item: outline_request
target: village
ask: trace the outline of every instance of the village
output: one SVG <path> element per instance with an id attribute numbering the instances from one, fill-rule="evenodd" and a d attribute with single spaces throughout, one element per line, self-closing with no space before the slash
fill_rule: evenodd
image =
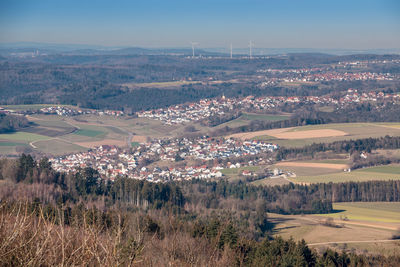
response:
<path id="1" fill-rule="evenodd" d="M 133 147 L 131 150 L 124 149 L 114 146 L 103 145 L 87 152 L 83 152 L 61 157 L 50 158 L 53 168 L 58 171 L 67 172 L 72 172 L 80 168 L 91 167 L 97 170 L 102 175 L 107 178 L 112 180 L 119 176 L 127 176 L 128 178 L 152 181 L 157 182 L 175 180 L 184 180 L 196 178 L 203 179 L 219 178 L 223 176 L 220 170 L 228 168 L 238 168 L 251 165 L 265 164 L 273 160 L 269 157 L 263 157 L 278 149 L 278 145 L 259 141 L 241 141 L 236 139 L 214 138 L 201 137 L 191 140 L 186 138 L 169 140 L 156 140 Z M 170 167 L 168 163 L 183 161 L 187 160 L 185 164 Z M 237 160 L 244 157 L 257 155 L 263 155 L 251 160 Z M 254 173 L 245 170 L 242 175 L 254 175 Z M 186 164 L 190 161 L 193 164 Z M 165 163 L 159 165 L 156 163 Z"/>
<path id="2" fill-rule="evenodd" d="M 344 107 L 346 105 L 357 103 L 384 101 L 389 101 L 393 103 L 400 103 L 400 95 L 396 94 L 390 94 L 382 92 L 360 92 L 356 89 L 348 89 L 346 95 L 338 99 L 326 96 L 304 96 L 282 97 L 265 96 L 259 97 L 249 96 L 242 98 L 227 98 L 223 96 L 217 99 L 203 99 L 198 102 L 171 106 L 171 107 L 152 110 L 139 112 L 137 113 L 138 117 L 143 117 L 158 120 L 168 125 L 181 124 L 192 121 L 193 122 L 200 121 L 209 117 L 217 115 L 223 115 L 233 110 L 247 110 L 252 109 L 258 111 L 272 109 L 288 103 L 298 103 L 321 104 L 332 105 L 338 108 Z"/>

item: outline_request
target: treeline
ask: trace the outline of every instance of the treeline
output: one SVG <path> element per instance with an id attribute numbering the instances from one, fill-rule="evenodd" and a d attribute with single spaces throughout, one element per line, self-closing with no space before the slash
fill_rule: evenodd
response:
<path id="1" fill-rule="evenodd" d="M 6 133 L 13 132 L 21 128 L 28 127 L 29 125 L 29 121 L 23 116 L 5 115 L 7 114 L 0 113 L 0 133 Z"/>
<path id="2" fill-rule="evenodd" d="M 372 150 L 381 149 L 400 149 L 400 137 L 396 136 L 384 136 L 386 137 L 374 138 L 369 138 L 353 140 L 349 140 L 337 141 L 330 143 L 316 143 L 302 147 L 296 148 L 290 148 L 282 147 L 277 151 L 276 158 L 278 160 L 293 158 L 295 158 L 300 155 L 301 156 L 312 156 L 318 152 L 324 152 L 331 151 L 335 153 L 347 153 L 352 154 L 355 152 L 366 152 L 370 153 Z"/>
<path id="3" fill-rule="evenodd" d="M 183 191 L 191 193 L 186 195 L 188 202 L 208 208 L 238 209 L 241 210 L 250 210 L 255 209 L 254 204 L 259 202 L 263 204 L 264 211 L 285 214 L 318 213 L 328 213 L 333 211 L 332 202 L 377 202 L 381 201 L 394 202 L 400 201 L 400 181 L 381 181 L 355 182 L 301 185 L 293 184 L 271 187 L 257 187 L 243 183 L 229 183 L 225 181 L 213 182 L 208 182 L 200 180 L 182 184 Z"/>

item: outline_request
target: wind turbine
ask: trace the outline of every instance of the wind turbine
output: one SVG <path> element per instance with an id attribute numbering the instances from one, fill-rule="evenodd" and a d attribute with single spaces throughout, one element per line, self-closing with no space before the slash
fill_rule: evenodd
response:
<path id="1" fill-rule="evenodd" d="M 250 39 L 249 44 L 249 58 L 252 59 L 252 48 L 254 44 Z"/>
<path id="2" fill-rule="evenodd" d="M 232 60 L 232 42 L 230 45 L 230 57 Z"/>
<path id="3" fill-rule="evenodd" d="M 199 44 L 196 42 L 191 42 L 192 48 L 192 58 L 194 58 L 195 54 L 195 46 Z"/>

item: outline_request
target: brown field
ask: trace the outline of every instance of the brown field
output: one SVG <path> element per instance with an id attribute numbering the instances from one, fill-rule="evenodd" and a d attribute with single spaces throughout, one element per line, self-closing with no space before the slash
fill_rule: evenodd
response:
<path id="1" fill-rule="evenodd" d="M 239 138 L 243 140 L 248 139 L 254 138 L 254 137 L 266 135 L 281 139 L 289 139 L 287 140 L 299 139 L 318 138 L 329 137 L 344 136 L 348 134 L 343 131 L 332 129 L 320 129 L 316 130 L 298 131 L 294 132 L 289 130 L 293 129 L 293 127 L 289 128 L 285 128 L 269 130 L 258 131 L 245 133 L 239 133 L 228 136 L 229 137 Z"/>
<path id="2" fill-rule="evenodd" d="M 80 146 L 88 148 L 92 148 L 97 147 L 103 145 L 111 145 L 120 146 L 122 147 L 127 145 L 125 144 L 127 144 L 125 140 L 103 139 L 105 140 L 86 142 L 75 142 L 75 144 Z"/>
<path id="3" fill-rule="evenodd" d="M 133 135 L 131 141 L 133 142 L 137 142 L 142 143 L 146 142 L 147 137 L 146 136 L 138 135 Z"/>
<path id="4" fill-rule="evenodd" d="M 322 224 L 327 218 L 335 214 L 321 215 L 288 215 L 268 214 L 269 219 L 276 224 L 273 230 L 274 236 L 281 236 L 285 238 L 292 238 L 297 241 L 303 239 L 311 246 L 315 248 L 329 248 L 340 251 L 343 250 L 350 251 L 355 249 L 356 253 L 381 254 L 388 256 L 393 255 L 398 255 L 399 249 L 400 241 L 391 239 L 392 235 L 400 225 L 399 223 L 389 223 L 371 220 L 372 221 L 364 221 L 351 218 L 347 221 L 336 218 L 332 221 L 339 227 L 332 227 Z"/>
<path id="5" fill-rule="evenodd" d="M 348 165 L 346 164 L 338 164 L 324 163 L 320 163 L 302 162 L 280 162 L 274 165 L 276 166 L 280 166 L 299 167 L 320 168 L 326 168 L 331 169 L 342 170 L 348 168 Z"/>

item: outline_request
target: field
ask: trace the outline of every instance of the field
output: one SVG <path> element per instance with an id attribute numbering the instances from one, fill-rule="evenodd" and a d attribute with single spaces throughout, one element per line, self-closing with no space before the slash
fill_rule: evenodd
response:
<path id="1" fill-rule="evenodd" d="M 100 131 L 85 129 L 80 129 L 73 133 L 75 134 L 89 137 L 97 137 L 105 134 L 103 133 L 105 132 Z"/>
<path id="2" fill-rule="evenodd" d="M 34 143 L 35 147 L 40 151 L 46 154 L 59 155 L 61 155 L 80 151 L 84 151 L 88 150 L 84 147 L 76 144 L 67 142 L 63 140 L 55 139 L 51 139 L 53 140 L 39 141 Z"/>
<path id="3" fill-rule="evenodd" d="M 9 141 L 15 141 L 30 142 L 44 140 L 49 139 L 49 137 L 32 133 L 24 132 L 15 132 L 17 133 L 4 134 L 0 134 L 0 141 L 6 140 Z"/>
<path id="4" fill-rule="evenodd" d="M 355 203 L 350 202 L 348 203 L 335 203 L 333 208 L 339 212 L 327 215 L 328 216 L 333 218 L 338 219 L 346 217 L 351 221 L 355 220 L 373 222 L 396 223 L 400 223 L 400 202 L 353 202 Z M 392 228 L 395 230 L 398 228 L 394 227 Z"/>
<path id="5" fill-rule="evenodd" d="M 239 174 L 244 170 L 255 172 L 259 171 L 262 167 L 263 166 L 248 166 L 244 167 L 236 168 L 232 168 L 222 169 L 221 172 L 222 174 L 228 177 L 228 179 L 232 181 L 240 179 Z"/>
<path id="6" fill-rule="evenodd" d="M 259 185 L 266 186 L 279 186 L 283 185 L 290 184 L 290 181 L 285 178 L 280 177 L 278 178 L 266 178 L 259 180 L 257 180 L 250 183 L 256 186 L 261 186 Z"/>
<path id="7" fill-rule="evenodd" d="M 385 255 L 392 255 L 400 253 L 400 240 L 391 240 L 392 236 L 400 226 L 400 203 L 376 202 L 372 202 L 364 203 L 356 202 L 354 203 L 334 203 L 334 209 L 338 212 L 325 215 L 285 215 L 269 214 L 269 218 L 275 223 L 274 234 L 288 238 L 292 237 L 296 240 L 304 239 L 312 247 L 317 248 L 324 248 L 329 247 L 340 251 L 344 249 L 349 250 L 355 250 L 359 252 L 367 252 L 373 254 L 381 253 Z M 333 218 L 333 224 L 338 226 L 336 227 L 328 226 L 323 223 L 329 217 Z"/>
<path id="8" fill-rule="evenodd" d="M 245 113 L 243 113 L 239 118 L 230 121 L 216 126 L 216 128 L 222 128 L 226 126 L 232 127 L 236 127 L 246 125 L 248 125 L 251 121 L 255 120 L 264 121 L 277 121 L 284 120 L 290 117 L 288 116 L 290 115 L 285 115 L 265 114 Z"/>
<path id="9" fill-rule="evenodd" d="M 315 143 L 335 142 L 333 141 L 356 139 L 374 137 L 381 137 L 387 135 L 396 136 L 400 136 L 400 123 L 342 123 L 338 124 L 330 124 L 314 125 L 277 129 L 234 134 L 229 136 L 244 139 L 252 139 L 272 142 L 282 146 L 291 147 L 299 147 Z"/>
<path id="10" fill-rule="evenodd" d="M 311 183 L 346 182 L 351 181 L 358 182 L 376 180 L 400 180 L 400 165 L 396 164 L 392 165 L 382 166 L 367 168 L 359 169 L 354 171 L 348 172 L 337 172 L 329 174 L 325 174 L 315 175 L 312 169 L 309 171 L 313 173 L 306 174 L 304 173 L 300 173 L 294 178 L 290 178 L 291 181 L 297 183 Z"/>
<path id="11" fill-rule="evenodd" d="M 0 155 L 17 155 L 24 149 L 30 153 L 35 152 L 51 155 L 58 155 L 62 153 L 70 153 L 87 150 L 87 149 L 102 145 L 115 145 L 123 147 L 128 146 L 129 136 L 134 144 L 138 144 L 144 142 L 149 138 L 155 138 L 172 137 L 183 134 L 185 125 L 172 126 L 163 124 L 159 121 L 142 118 L 122 117 L 90 115 L 83 115 L 71 117 L 63 117 L 56 115 L 36 115 L 27 116 L 28 119 L 34 123 L 32 127 L 26 128 L 19 132 L 10 134 L 0 134 Z M 42 107 L 42 105 L 28 105 L 25 109 Z M 15 106 L 23 110 L 25 105 Z"/>

